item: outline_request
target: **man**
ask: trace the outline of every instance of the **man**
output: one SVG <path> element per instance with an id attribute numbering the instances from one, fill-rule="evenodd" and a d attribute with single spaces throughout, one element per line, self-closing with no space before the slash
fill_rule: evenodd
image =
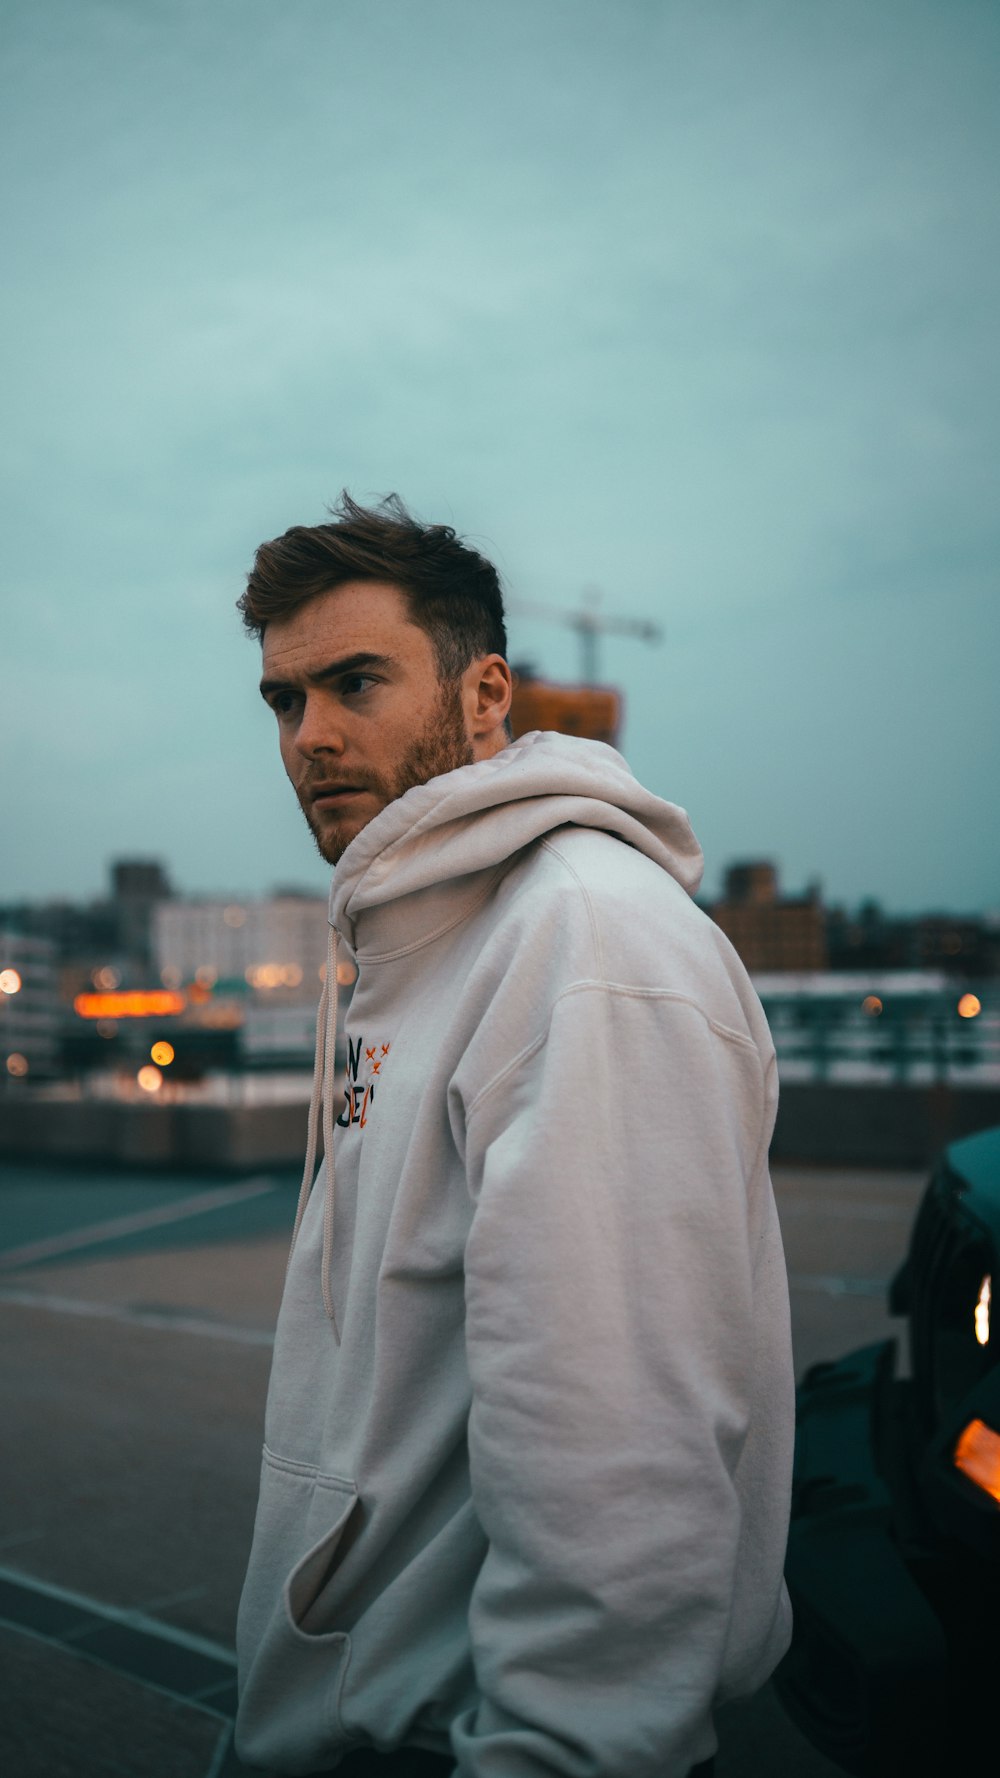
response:
<path id="1" fill-rule="evenodd" d="M 712 1706 L 761 1685 L 788 1644 L 789 1611 L 782 1583 L 793 1417 L 786 1278 L 766 1159 L 776 1103 L 774 1051 L 758 1001 L 729 942 L 692 902 L 702 860 L 684 811 L 643 791 L 612 748 L 545 732 L 508 741 L 509 673 L 497 573 L 447 527 L 418 525 L 395 499 L 370 512 L 344 497 L 333 524 L 294 529 L 259 550 L 240 608 L 263 645 L 263 695 L 276 715 L 282 759 L 322 855 L 332 864 L 331 937 L 302 1200 L 276 1339 L 257 1524 L 239 1620 L 241 1758 L 282 1773 L 407 1778 L 681 1778 L 713 1755 Z M 346 1027 L 347 1087 L 334 1104 L 336 963 L 344 947 L 359 969 Z M 310 1194 L 321 1112 L 325 1158 Z"/>

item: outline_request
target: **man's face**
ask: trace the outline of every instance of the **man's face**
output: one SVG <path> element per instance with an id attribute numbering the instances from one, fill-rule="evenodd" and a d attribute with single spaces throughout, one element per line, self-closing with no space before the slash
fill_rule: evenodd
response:
<path id="1" fill-rule="evenodd" d="M 262 693 L 277 717 L 282 760 L 323 858 L 335 865 L 351 840 L 375 815 L 409 788 L 480 757 L 483 749 L 473 745 L 467 682 L 440 683 L 431 638 L 409 618 L 405 595 L 391 583 L 354 581 L 315 596 L 283 620 L 268 622 L 264 635 Z"/>

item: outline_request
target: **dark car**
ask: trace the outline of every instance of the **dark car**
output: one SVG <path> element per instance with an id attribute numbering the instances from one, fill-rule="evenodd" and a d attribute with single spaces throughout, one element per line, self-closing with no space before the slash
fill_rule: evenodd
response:
<path id="1" fill-rule="evenodd" d="M 800 1729 L 834 1764 L 866 1778 L 943 1778 L 955 1772 L 1000 1772 L 1000 1308 L 990 1321 L 993 1285 L 1000 1282 L 1000 1128 L 950 1144 L 932 1174 L 915 1221 L 908 1256 L 890 1286 L 889 1309 L 909 1322 L 906 1355 L 893 1339 L 810 1369 L 800 1386 L 792 1515 L 786 1573 L 796 1617 L 791 1649 L 775 1675 L 781 1701 Z"/>

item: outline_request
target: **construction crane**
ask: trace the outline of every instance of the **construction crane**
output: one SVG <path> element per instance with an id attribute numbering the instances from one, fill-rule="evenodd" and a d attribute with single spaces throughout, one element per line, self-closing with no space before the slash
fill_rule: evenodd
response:
<path id="1" fill-rule="evenodd" d="M 510 611 L 564 624 L 576 630 L 581 641 L 581 683 L 574 687 L 539 679 L 529 667 L 515 667 L 515 687 L 511 715 L 515 737 L 535 729 L 551 729 L 616 745 L 622 718 L 622 696 L 616 689 L 598 684 L 598 637 L 601 632 L 612 631 L 633 635 L 651 643 L 662 640 L 661 628 L 646 620 L 601 616 L 598 609 L 601 595 L 592 588 L 583 594 L 583 608 L 578 612 L 528 601 L 510 601 Z"/>
<path id="2" fill-rule="evenodd" d="M 651 643 L 659 643 L 663 637 L 661 627 L 647 620 L 601 615 L 598 609 L 602 595 L 593 588 L 583 593 L 583 605 L 579 611 L 528 601 L 514 600 L 508 602 L 509 612 L 560 623 L 576 630 L 581 644 L 581 684 L 591 686 L 598 684 L 598 639 L 601 633 L 613 632 L 631 635 Z"/>

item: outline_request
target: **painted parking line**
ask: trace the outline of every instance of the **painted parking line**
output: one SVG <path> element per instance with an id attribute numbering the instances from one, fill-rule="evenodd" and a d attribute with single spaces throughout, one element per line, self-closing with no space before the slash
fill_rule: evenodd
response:
<path id="1" fill-rule="evenodd" d="M 72 1298 L 24 1289 L 0 1286 L 0 1303 L 59 1314 L 143 1326 L 174 1333 L 183 1333 L 259 1347 L 273 1348 L 274 1334 L 272 1330 L 219 1321 L 206 1316 L 190 1315 L 168 1309 L 141 1308 Z"/>
<path id="2" fill-rule="evenodd" d="M 175 1203 L 162 1204 L 147 1210 L 113 1218 L 6 1250 L 0 1256 L 0 1270 L 5 1271 L 79 1251 L 88 1247 L 160 1226 L 182 1221 L 263 1195 L 276 1189 L 272 1179 L 259 1176 L 236 1185 L 201 1192 Z"/>
<path id="3" fill-rule="evenodd" d="M 0 1622 L 128 1676 L 183 1703 L 193 1705 L 223 1719 L 230 1719 L 235 1709 L 236 1655 L 230 1648 L 151 1618 L 141 1611 L 124 1610 L 0 1566 Z"/>

